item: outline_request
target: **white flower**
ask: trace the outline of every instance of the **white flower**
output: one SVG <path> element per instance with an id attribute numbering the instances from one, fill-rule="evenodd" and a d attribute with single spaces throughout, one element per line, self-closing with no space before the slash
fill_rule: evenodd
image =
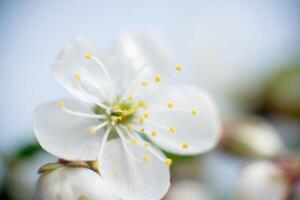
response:
<path id="1" fill-rule="evenodd" d="M 284 175 L 284 174 L 281 168 L 271 162 L 265 161 L 260 161 L 253 163 L 249 164 L 243 171 L 240 179 L 238 183 L 237 194 L 237 199 L 242 200 L 263 200 L 267 199 L 274 200 L 281 200 L 286 198 L 288 193 L 288 182 Z"/>
<path id="2" fill-rule="evenodd" d="M 90 169 L 84 168 L 61 167 L 57 169 L 49 172 L 43 173 L 40 177 L 37 184 L 35 195 L 35 200 L 97 200 L 115 200 L 119 199 L 114 194 L 109 185 L 96 173 Z"/>
<path id="3" fill-rule="evenodd" d="M 75 40 L 73 44 L 66 47 L 53 67 L 53 73 L 58 82 L 74 96 L 81 100 L 81 103 L 72 99 L 50 102 L 39 106 L 34 113 L 33 120 L 33 125 L 36 136 L 42 147 L 47 151 L 61 158 L 68 160 L 93 160 L 97 159 L 100 161 L 101 175 L 110 182 L 118 185 L 117 189 L 122 191 L 121 193 L 128 196 L 134 195 L 139 199 L 160 199 L 169 187 L 169 171 L 168 166 L 173 162 L 152 146 L 150 141 L 167 151 L 174 153 L 189 155 L 201 153 L 215 147 L 220 134 L 220 121 L 214 103 L 208 94 L 194 86 L 179 86 L 167 87 L 166 83 L 175 75 L 182 72 L 183 66 L 170 67 L 166 57 L 156 41 L 139 35 L 135 37 L 128 35 L 123 38 L 119 49 L 115 51 L 117 55 L 110 59 L 104 60 L 108 67 L 102 63 L 96 51 L 82 39 Z M 113 137 L 118 136 L 120 137 L 107 143 L 109 135 Z"/>

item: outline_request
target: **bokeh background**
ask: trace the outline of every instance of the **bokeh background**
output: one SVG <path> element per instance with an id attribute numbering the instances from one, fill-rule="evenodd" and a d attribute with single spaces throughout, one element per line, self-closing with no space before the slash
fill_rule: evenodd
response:
<path id="1" fill-rule="evenodd" d="M 213 95 L 219 106 L 224 126 L 223 136 L 218 147 L 210 153 L 196 157 L 172 157 L 175 161 L 172 168 L 173 178 L 173 185 L 166 197 L 167 200 L 187 199 L 192 200 L 228 200 L 232 199 L 243 200 L 256 200 L 268 198 L 269 200 L 300 199 L 300 161 L 299 157 L 300 141 L 300 0 L 230 0 L 226 1 L 216 0 L 202 0 L 128 1 L 114 0 L 110 1 L 72 0 L 59 1 L 15 0 L 0 0 L 0 161 L 0 199 L 31 200 L 39 166 L 56 159 L 41 150 L 34 137 L 31 125 L 31 116 L 35 107 L 41 103 L 68 95 L 54 80 L 50 71 L 51 66 L 61 48 L 77 35 L 92 39 L 104 51 L 109 50 L 123 33 L 150 33 L 163 39 L 168 45 L 174 62 L 185 65 L 188 70 L 183 79 L 207 90 Z"/>

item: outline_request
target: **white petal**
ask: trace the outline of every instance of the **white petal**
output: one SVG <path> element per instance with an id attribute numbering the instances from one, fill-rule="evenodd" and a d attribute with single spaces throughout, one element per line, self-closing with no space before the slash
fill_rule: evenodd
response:
<path id="1" fill-rule="evenodd" d="M 195 87 L 187 86 L 181 86 L 177 87 L 172 87 L 165 90 L 157 96 L 153 103 L 161 105 L 162 110 L 158 111 L 154 111 L 155 105 L 151 112 L 151 103 L 149 107 L 149 112 L 151 116 L 150 120 L 152 120 L 166 127 L 166 129 L 159 128 L 154 126 L 146 127 L 146 130 L 151 131 L 151 128 L 157 130 L 158 132 L 157 136 L 151 138 L 154 142 L 167 151 L 179 154 L 197 154 L 211 149 L 217 144 L 221 131 L 221 124 L 215 104 L 209 95 L 205 92 Z M 168 130 L 168 127 L 173 127 L 177 130 L 173 134 Z M 192 109 L 196 109 L 198 112 L 196 116 L 192 115 Z M 173 104 L 173 108 L 169 109 L 167 105 L 169 101 Z M 183 148 L 183 144 L 188 144 L 189 148 Z"/>
<path id="2" fill-rule="evenodd" d="M 87 199 L 112 200 L 116 200 L 118 199 L 113 193 L 109 185 L 104 182 L 102 178 L 98 174 L 91 170 L 84 168 L 75 168 L 63 167 L 49 173 L 45 173 L 40 176 L 36 189 L 35 196 L 35 200 L 63 200 L 61 199 L 79 200 L 81 196 Z"/>
<path id="3" fill-rule="evenodd" d="M 245 168 L 238 183 L 237 199 L 244 200 L 266 200 L 264 199 L 280 200 L 285 199 L 288 192 L 288 185 L 287 181 L 284 177 L 282 172 L 279 167 L 270 162 L 264 161 L 259 161 L 261 162 L 256 162 L 249 165 Z"/>
<path id="4" fill-rule="evenodd" d="M 92 134 L 88 131 L 90 126 L 94 126 L 101 123 L 98 119 L 94 119 L 77 116 L 64 112 L 58 105 L 58 102 L 53 101 L 39 106 L 35 111 L 33 115 L 33 127 L 36 137 L 43 148 L 50 153 L 60 158 L 68 160 L 94 160 L 97 158 L 103 131 L 99 129 L 96 134 Z M 73 100 L 68 99 L 64 100 L 66 108 L 85 113 L 89 112 L 86 108 Z"/>
<path id="5" fill-rule="evenodd" d="M 138 160 L 136 160 L 126 153 L 126 151 L 122 145 L 120 137 L 119 139 L 115 139 L 107 143 L 103 158 L 100 162 L 101 170 L 101 174 L 106 182 L 107 180 L 119 194 L 121 199 L 128 200 L 154 200 L 161 199 L 167 191 L 170 185 L 170 175 L 169 168 L 162 161 L 155 157 L 146 149 L 142 146 L 128 143 L 128 147 L 130 151 Z M 149 156 L 149 160 L 144 162 L 143 158 L 145 155 Z"/>
<path id="6" fill-rule="evenodd" d="M 108 89 L 111 88 L 110 81 L 106 77 L 101 68 L 93 59 L 88 59 L 84 56 L 88 53 L 93 53 L 97 57 L 95 50 L 89 42 L 82 38 L 75 38 L 74 42 L 70 45 L 68 45 L 63 49 L 54 65 L 52 69 L 55 77 L 60 84 L 65 88 L 73 95 L 79 98 L 84 101 L 91 102 L 83 93 L 78 86 L 79 81 L 81 85 L 84 90 L 85 90 L 91 95 L 98 97 L 102 101 L 108 100 L 112 91 Z M 80 80 L 75 80 L 75 75 L 80 75 Z"/>
<path id="7" fill-rule="evenodd" d="M 144 94 L 159 85 L 154 81 L 156 75 L 161 75 L 162 81 L 169 78 L 170 74 L 175 71 L 175 66 L 170 68 L 170 63 L 169 52 L 167 46 L 163 41 L 160 35 L 156 33 L 152 32 L 153 33 L 148 33 L 127 33 L 122 36 L 115 50 L 114 54 L 113 61 L 118 63 L 112 65 L 117 66 L 114 74 L 116 74 L 117 78 L 121 81 L 120 84 L 125 87 L 123 89 L 128 87 L 133 80 L 137 80 L 136 81 L 135 87 L 131 89 L 128 95 L 133 96 L 139 96 Z M 146 82 L 145 81 L 150 83 L 147 87 L 143 86 L 141 82 Z M 145 66 L 141 73 L 139 73 L 142 67 Z"/>

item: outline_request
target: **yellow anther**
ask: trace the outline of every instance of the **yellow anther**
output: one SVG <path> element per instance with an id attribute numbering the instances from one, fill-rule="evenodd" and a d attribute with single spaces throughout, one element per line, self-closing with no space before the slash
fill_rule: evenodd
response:
<path id="1" fill-rule="evenodd" d="M 133 139 L 131 140 L 132 144 L 138 144 L 139 143 L 137 139 Z"/>
<path id="2" fill-rule="evenodd" d="M 144 123 L 144 118 L 139 118 L 139 123 L 142 123 L 140 124 Z"/>
<path id="3" fill-rule="evenodd" d="M 149 82 L 145 81 L 143 81 L 142 84 L 144 86 L 148 86 L 149 84 Z"/>
<path id="4" fill-rule="evenodd" d="M 143 132 L 141 133 L 145 132 L 145 128 L 140 128 L 140 132 Z"/>
<path id="5" fill-rule="evenodd" d="M 91 53 L 87 53 L 86 55 L 85 53 L 85 58 L 90 59 L 91 59 L 95 56 Z"/>
<path id="6" fill-rule="evenodd" d="M 155 82 L 160 82 L 161 80 L 161 76 L 159 75 L 158 74 L 155 78 Z"/>
<path id="7" fill-rule="evenodd" d="M 179 65 L 177 65 L 176 68 L 177 71 L 181 71 L 185 68 L 183 66 Z"/>
<path id="8" fill-rule="evenodd" d="M 164 160 L 164 164 L 168 166 L 170 166 L 171 165 L 173 161 L 170 159 L 168 158 Z"/>
<path id="9" fill-rule="evenodd" d="M 151 132 L 151 136 L 155 137 L 156 135 L 157 137 L 158 132 L 157 134 L 157 130 L 156 132 L 155 130 Z"/>
<path id="10" fill-rule="evenodd" d="M 130 113 L 129 112 L 128 110 L 123 110 L 123 111 L 122 115 L 125 116 L 126 116 Z"/>
<path id="11" fill-rule="evenodd" d="M 182 146 L 182 148 L 186 149 L 189 148 L 189 144 L 188 143 L 184 143 Z"/>
<path id="12" fill-rule="evenodd" d="M 176 130 L 175 127 L 169 127 L 169 131 L 172 133 L 175 133 Z"/>
<path id="13" fill-rule="evenodd" d="M 127 125 L 128 130 L 131 130 L 129 131 L 133 130 L 133 127 L 131 125 Z"/>
<path id="14" fill-rule="evenodd" d="M 169 109 L 172 109 L 174 107 L 173 103 L 169 102 L 168 101 L 167 105 Z"/>
<path id="15" fill-rule="evenodd" d="M 89 132 L 93 134 L 95 134 L 97 130 L 96 127 L 92 126 L 90 127 L 89 128 Z"/>
<path id="16" fill-rule="evenodd" d="M 145 148 L 148 148 L 150 146 L 149 143 L 145 142 L 144 145 Z"/>
<path id="17" fill-rule="evenodd" d="M 149 113 L 145 113 L 144 116 L 144 118 L 148 119 L 150 116 L 150 114 Z"/>
<path id="18" fill-rule="evenodd" d="M 140 101 L 138 105 L 139 106 L 145 109 L 148 109 L 149 108 L 148 104 L 144 101 Z"/>
<path id="19" fill-rule="evenodd" d="M 78 81 L 78 80 L 82 79 L 81 78 L 80 74 L 75 74 L 74 77 L 74 79 Z"/>
<path id="20" fill-rule="evenodd" d="M 63 100 L 59 101 L 58 104 L 59 108 L 64 108 L 65 106 L 65 104 Z"/>
<path id="21" fill-rule="evenodd" d="M 120 109 L 121 108 L 120 104 L 115 104 L 113 107 L 113 109 Z"/>
<path id="22" fill-rule="evenodd" d="M 86 200 L 85 196 L 81 195 L 78 199 L 79 200 Z"/>
<path id="23" fill-rule="evenodd" d="M 133 99 L 132 95 L 131 97 L 130 95 L 128 98 L 128 101 L 132 101 Z"/>
<path id="24" fill-rule="evenodd" d="M 192 110 L 192 115 L 195 116 L 198 114 L 198 110 L 194 108 Z"/>
<path id="25" fill-rule="evenodd" d="M 150 160 L 150 156 L 146 155 L 144 155 L 143 158 L 144 161 L 149 161 Z"/>
<path id="26" fill-rule="evenodd" d="M 97 160 L 89 162 L 90 165 L 92 169 L 98 172 L 100 171 L 100 165 L 98 161 Z"/>

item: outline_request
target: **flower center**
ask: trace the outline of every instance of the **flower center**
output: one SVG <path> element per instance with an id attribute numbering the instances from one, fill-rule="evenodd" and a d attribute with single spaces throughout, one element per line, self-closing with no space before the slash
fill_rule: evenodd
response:
<path id="1" fill-rule="evenodd" d="M 143 101 L 136 103 L 129 101 L 127 101 L 119 102 L 118 101 L 114 103 L 112 108 L 109 110 L 103 108 L 97 105 L 96 104 L 93 108 L 93 112 L 96 114 L 101 115 L 106 115 L 110 122 L 113 126 L 117 124 L 121 124 L 125 125 L 129 123 L 133 120 L 135 116 L 133 115 L 141 108 L 146 108 L 147 104 Z"/>

